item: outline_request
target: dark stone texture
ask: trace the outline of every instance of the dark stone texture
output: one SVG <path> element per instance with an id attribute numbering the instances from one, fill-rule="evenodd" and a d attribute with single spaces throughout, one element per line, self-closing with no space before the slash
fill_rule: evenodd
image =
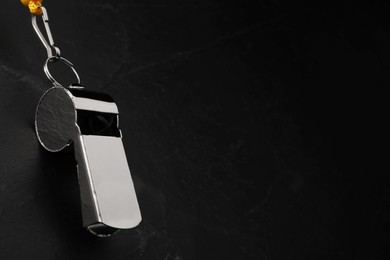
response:
<path id="1" fill-rule="evenodd" d="M 74 155 L 71 149 L 58 153 L 48 153 L 40 147 L 33 130 L 34 112 L 39 99 L 52 84 L 45 78 L 42 68 L 46 52 L 31 28 L 29 12 L 17 1 L 3 1 L 0 11 L 0 118 L 0 259 L 388 259 L 390 207 L 388 153 L 389 84 L 390 50 L 389 5 L 374 0 L 365 5 L 340 1 L 334 4 L 327 2 L 305 5 L 290 1 L 258 1 L 256 6 L 248 1 L 108 1 L 94 0 L 44 1 L 51 19 L 50 23 L 56 44 L 61 48 L 63 56 L 74 63 L 87 90 L 108 92 L 115 100 L 120 110 L 120 126 L 143 217 L 141 225 L 135 229 L 121 232 L 108 239 L 98 239 L 83 230 Z M 52 72 L 63 82 L 73 83 L 74 77 L 68 70 Z"/>

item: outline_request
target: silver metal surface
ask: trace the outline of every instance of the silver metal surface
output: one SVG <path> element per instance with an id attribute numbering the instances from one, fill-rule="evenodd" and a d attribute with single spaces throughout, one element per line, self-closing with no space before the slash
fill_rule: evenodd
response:
<path id="1" fill-rule="evenodd" d="M 60 56 L 60 49 L 54 45 L 54 41 L 51 32 L 49 25 L 49 19 L 48 14 L 45 7 L 40 7 L 43 13 L 42 14 L 42 18 L 45 28 L 49 43 L 47 42 L 38 25 L 36 20 L 37 16 L 36 15 L 32 15 L 32 25 L 34 29 L 47 51 L 48 58 L 53 58 L 51 57 L 59 58 Z M 53 56 L 53 49 L 55 53 Z"/>
<path id="2" fill-rule="evenodd" d="M 54 40 L 50 28 L 49 23 L 49 19 L 48 14 L 46 8 L 41 7 L 42 13 L 42 20 L 45 28 L 47 40 L 44 35 L 41 31 L 38 25 L 37 20 L 37 16 L 32 14 L 32 25 L 36 33 L 43 44 L 47 51 L 47 55 L 48 57 L 44 65 L 44 71 L 49 80 L 56 86 L 62 86 L 51 74 L 48 67 L 48 62 L 60 62 L 66 65 L 71 68 L 77 79 L 78 84 L 80 84 L 80 78 L 72 63 L 68 60 L 62 57 L 61 58 L 61 53 L 59 48 L 54 45 Z"/>
<path id="3" fill-rule="evenodd" d="M 72 88 L 66 89 L 58 85 L 48 90 L 41 99 L 36 111 L 35 127 L 38 138 L 43 147 L 48 150 L 54 152 L 62 150 L 73 140 L 78 170 L 84 227 L 94 234 L 100 236 L 107 236 L 121 229 L 128 229 L 137 226 L 141 220 L 141 215 L 134 187 L 121 138 L 121 134 L 118 128 L 118 111 L 114 102 L 107 96 Z M 102 130 L 92 128 L 95 119 L 102 119 L 103 126 Z M 97 126 L 101 127 L 101 121 Z"/>
<path id="4" fill-rule="evenodd" d="M 86 97 L 81 98 L 73 96 L 73 101 L 78 109 L 98 112 L 103 110 L 107 113 L 119 114 L 117 107 L 115 103 L 109 102 L 93 99 L 85 98 Z"/>
<path id="5" fill-rule="evenodd" d="M 66 65 L 71 68 L 77 79 L 77 83 L 80 84 L 81 84 L 80 78 L 72 63 L 68 60 L 62 57 L 57 57 L 59 58 L 54 57 L 51 57 L 47 58 L 45 63 L 44 66 L 44 71 L 49 80 L 51 80 L 55 87 L 56 86 L 62 86 L 51 74 L 48 67 L 48 63 L 51 62 L 60 62 Z"/>

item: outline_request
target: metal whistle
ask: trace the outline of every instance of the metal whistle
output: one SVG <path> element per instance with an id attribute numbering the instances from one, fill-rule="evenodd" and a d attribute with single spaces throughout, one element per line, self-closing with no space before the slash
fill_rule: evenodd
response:
<path id="1" fill-rule="evenodd" d="M 35 130 L 40 143 L 47 150 L 53 152 L 61 151 L 73 141 L 77 166 L 80 189 L 83 220 L 83 226 L 92 233 L 98 236 L 108 236 L 122 229 L 129 229 L 138 225 L 142 219 L 134 187 L 123 146 L 121 132 L 118 126 L 119 114 L 117 107 L 111 97 L 105 94 L 86 91 L 81 86 L 71 86 L 67 88 L 60 86 L 54 86 L 44 93 L 36 109 L 35 124 Z"/>

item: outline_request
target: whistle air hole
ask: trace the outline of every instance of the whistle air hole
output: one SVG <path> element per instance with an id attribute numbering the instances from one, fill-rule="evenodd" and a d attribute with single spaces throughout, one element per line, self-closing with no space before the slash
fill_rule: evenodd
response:
<path id="1" fill-rule="evenodd" d="M 118 128 L 118 117 L 116 114 L 95 112 L 93 111 L 78 110 L 77 115 L 77 123 L 80 129 L 82 135 L 88 135 L 111 136 L 120 137 L 120 132 Z"/>

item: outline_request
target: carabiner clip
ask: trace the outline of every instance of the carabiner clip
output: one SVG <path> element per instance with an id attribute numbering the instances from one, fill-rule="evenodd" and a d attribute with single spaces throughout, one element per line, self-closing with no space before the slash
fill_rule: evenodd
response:
<path id="1" fill-rule="evenodd" d="M 60 54 L 60 49 L 54 45 L 54 41 L 50 30 L 49 23 L 49 18 L 46 10 L 44 7 L 40 7 L 42 11 L 42 19 L 46 30 L 47 38 L 48 36 L 48 41 L 46 40 L 39 27 L 36 20 L 37 19 L 37 15 L 32 15 L 32 24 L 34 29 L 47 51 L 48 58 L 53 58 L 57 60 L 61 57 Z M 54 54 L 53 56 L 53 52 L 54 50 Z"/>

